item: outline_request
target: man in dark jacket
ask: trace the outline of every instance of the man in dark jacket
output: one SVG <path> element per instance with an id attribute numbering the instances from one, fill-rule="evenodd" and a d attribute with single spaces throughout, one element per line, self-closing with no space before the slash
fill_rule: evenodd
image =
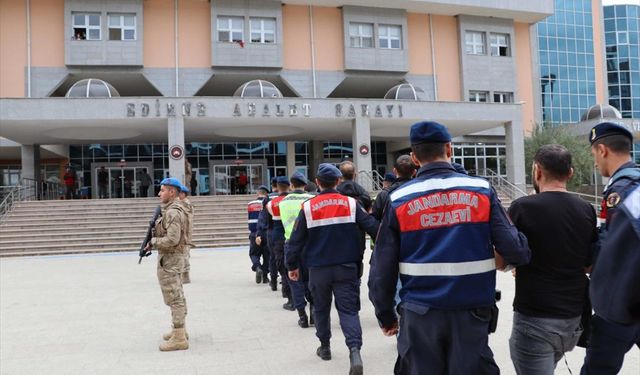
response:
<path id="1" fill-rule="evenodd" d="M 372 214 L 378 221 L 382 220 L 384 210 L 389 200 L 389 194 L 402 185 L 411 180 L 416 170 L 414 165 L 409 155 L 402 155 L 395 161 L 394 173 L 397 177 L 394 183 L 387 188 L 384 188 L 377 196 L 373 204 Z"/>
<path id="2" fill-rule="evenodd" d="M 368 213 L 372 206 L 371 199 L 369 193 L 359 184 L 354 180 L 355 174 L 355 165 L 350 161 L 345 161 L 340 164 L 339 168 L 342 175 L 341 181 L 336 188 L 339 193 L 356 199 Z"/>

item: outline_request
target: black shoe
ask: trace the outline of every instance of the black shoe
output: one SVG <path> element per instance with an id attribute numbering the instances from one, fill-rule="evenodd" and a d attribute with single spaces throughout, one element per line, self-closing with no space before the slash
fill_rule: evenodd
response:
<path id="1" fill-rule="evenodd" d="M 301 328 L 308 328 L 309 326 L 309 319 L 304 308 L 298 310 L 299 317 L 298 324 Z"/>
<path id="2" fill-rule="evenodd" d="M 276 281 L 273 277 L 269 282 L 270 286 L 272 291 L 277 291 L 277 279 Z"/>
<path id="3" fill-rule="evenodd" d="M 321 346 L 317 348 L 316 354 L 323 360 L 331 360 L 331 353 L 330 346 L 328 345 L 321 345 Z"/>
<path id="4" fill-rule="evenodd" d="M 283 309 L 291 311 L 294 311 L 295 309 L 293 305 L 293 302 L 291 298 L 289 298 L 285 304 L 282 305 Z"/>
<path id="5" fill-rule="evenodd" d="M 263 271 L 262 276 L 262 283 L 264 284 L 269 283 L 269 279 L 266 272 Z"/>
<path id="6" fill-rule="evenodd" d="M 259 267 L 257 267 L 255 271 L 255 280 L 256 284 L 260 284 L 263 278 L 263 272 L 261 268 Z"/>
<path id="7" fill-rule="evenodd" d="M 313 310 L 313 306 L 314 305 L 310 304 L 310 305 L 309 324 L 313 326 L 315 325 L 314 314 Z"/>
<path id="8" fill-rule="evenodd" d="M 350 351 L 350 368 L 349 375 L 362 375 L 363 373 L 363 364 L 362 359 L 360 355 L 360 350 L 356 348 L 351 348 Z"/>

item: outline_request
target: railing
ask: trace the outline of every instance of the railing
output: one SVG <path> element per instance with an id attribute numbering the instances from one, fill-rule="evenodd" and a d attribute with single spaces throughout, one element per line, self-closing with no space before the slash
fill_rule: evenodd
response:
<path id="1" fill-rule="evenodd" d="M 495 189 L 503 194 L 512 200 L 528 195 L 527 193 L 515 185 L 510 182 L 505 178 L 501 176 L 494 171 L 490 169 L 481 169 L 477 171 L 477 175 L 486 178 L 492 185 Z"/>
<path id="2" fill-rule="evenodd" d="M 23 178 L 18 185 L 12 186 L 0 186 L 0 221 L 6 213 L 8 213 L 14 203 L 18 201 L 47 200 L 54 200 L 59 198 L 64 192 L 62 185 L 54 182 L 43 181 L 39 181 L 27 178 Z"/>
<path id="3" fill-rule="evenodd" d="M 375 169 L 370 171 L 360 171 L 358 172 L 356 181 L 361 185 L 371 192 L 377 192 L 382 190 L 383 186 L 382 184 L 383 178 Z"/>

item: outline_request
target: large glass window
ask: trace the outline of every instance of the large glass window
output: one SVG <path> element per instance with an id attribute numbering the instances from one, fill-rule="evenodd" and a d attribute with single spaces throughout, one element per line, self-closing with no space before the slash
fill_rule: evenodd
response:
<path id="1" fill-rule="evenodd" d="M 250 18 L 251 34 L 251 43 L 275 43 L 276 41 L 275 37 L 276 23 L 276 18 Z"/>
<path id="2" fill-rule="evenodd" d="M 379 44 L 380 48 L 393 49 L 399 49 L 402 47 L 401 38 L 401 32 L 402 34 L 401 26 L 397 25 L 379 25 L 378 29 L 379 35 Z"/>
<path id="3" fill-rule="evenodd" d="M 221 16 L 217 18 L 218 36 L 218 41 L 223 42 L 244 42 L 244 17 L 235 17 Z"/>
<path id="4" fill-rule="evenodd" d="M 487 53 L 485 47 L 486 43 L 485 38 L 485 33 L 481 32 L 473 31 L 466 31 L 465 36 L 465 49 L 467 54 L 484 55 Z"/>
<path id="5" fill-rule="evenodd" d="M 350 23 L 349 27 L 350 45 L 353 48 L 373 48 L 373 24 L 365 23 Z"/>
<path id="6" fill-rule="evenodd" d="M 136 18 L 135 14 L 108 14 L 109 36 L 109 40 L 136 40 Z"/>
<path id="7" fill-rule="evenodd" d="M 101 40 L 101 18 L 100 14 L 88 13 L 72 13 L 72 31 L 74 40 Z"/>

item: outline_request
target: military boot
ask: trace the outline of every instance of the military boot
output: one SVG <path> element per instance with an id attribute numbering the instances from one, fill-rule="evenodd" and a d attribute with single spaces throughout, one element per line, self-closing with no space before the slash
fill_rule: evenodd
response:
<path id="1" fill-rule="evenodd" d="M 169 340 L 163 343 L 159 347 L 160 351 L 167 351 L 184 350 L 189 348 L 189 344 L 186 337 L 186 332 L 184 328 L 174 328 L 173 333 Z"/>
<path id="2" fill-rule="evenodd" d="M 182 284 L 189 284 L 190 282 L 190 278 L 188 270 L 187 272 L 183 272 L 181 275 Z"/>
<path id="3" fill-rule="evenodd" d="M 331 358 L 331 352 L 329 344 L 321 344 L 321 346 L 317 348 L 316 354 L 323 360 L 330 360 Z"/>
<path id="4" fill-rule="evenodd" d="M 351 348 L 350 351 L 350 368 L 349 375 L 362 375 L 363 373 L 363 364 L 359 349 L 355 348 Z"/>
<path id="5" fill-rule="evenodd" d="M 267 274 L 268 273 L 263 271 L 262 276 L 262 283 L 264 284 L 269 283 L 269 279 Z"/>
<path id="6" fill-rule="evenodd" d="M 293 311 L 295 310 L 292 299 L 290 297 L 286 300 L 288 301 L 282 306 L 284 310 Z"/>
<path id="7" fill-rule="evenodd" d="M 174 334 L 174 330 L 171 330 L 173 331 L 163 334 L 163 340 L 166 341 L 170 340 L 170 339 L 173 335 Z M 189 338 L 189 334 L 187 333 L 185 333 L 185 336 L 188 341 Z"/>
<path id="8" fill-rule="evenodd" d="M 298 310 L 299 317 L 298 324 L 301 328 L 308 328 L 309 326 L 309 319 L 304 308 L 302 308 Z"/>
<path id="9" fill-rule="evenodd" d="M 269 282 L 270 286 L 272 291 L 277 291 L 277 278 L 273 278 L 273 276 Z"/>
<path id="10" fill-rule="evenodd" d="M 255 280 L 256 284 L 260 284 L 262 282 L 263 278 L 263 273 L 262 269 L 258 266 L 255 271 Z"/>

